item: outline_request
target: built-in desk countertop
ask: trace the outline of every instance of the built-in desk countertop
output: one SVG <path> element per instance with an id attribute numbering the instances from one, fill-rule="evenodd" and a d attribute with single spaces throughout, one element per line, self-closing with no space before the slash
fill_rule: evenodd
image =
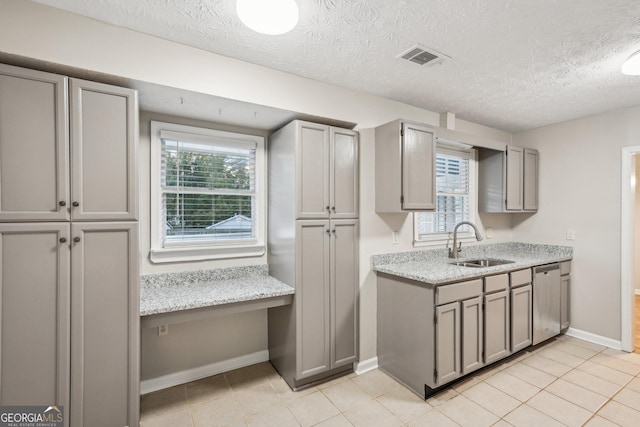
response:
<path id="1" fill-rule="evenodd" d="M 237 267 L 170 273 L 149 274 L 141 276 L 140 305 L 141 327 L 152 327 L 189 321 L 209 317 L 291 304 L 293 300 L 294 288 L 268 275 L 268 265 Z"/>

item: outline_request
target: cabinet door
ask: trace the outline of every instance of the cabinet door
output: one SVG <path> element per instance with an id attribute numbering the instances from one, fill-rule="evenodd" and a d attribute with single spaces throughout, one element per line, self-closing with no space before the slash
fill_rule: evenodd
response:
<path id="1" fill-rule="evenodd" d="M 71 154 L 72 176 L 71 189 L 72 199 L 71 214 L 73 220 L 137 220 L 137 152 L 138 130 L 137 91 L 81 80 L 71 79 Z"/>
<path id="2" fill-rule="evenodd" d="M 69 139 L 67 107 L 67 78 L 53 74 L 19 68 L 0 64 L 0 221 L 28 221 L 35 220 L 54 221 L 68 219 L 69 187 L 68 175 L 69 171 Z"/>
<path id="3" fill-rule="evenodd" d="M 511 290 L 511 349 L 513 353 L 532 345 L 532 286 L 529 284 Z"/>
<path id="4" fill-rule="evenodd" d="M 525 148 L 524 150 L 523 183 L 524 210 L 538 210 L 538 161 L 539 155 L 537 150 Z"/>
<path id="5" fill-rule="evenodd" d="M 436 345 L 435 364 L 436 370 L 434 374 L 436 384 L 441 385 L 445 384 L 457 378 L 461 375 L 460 361 L 461 351 L 461 327 L 460 302 L 454 302 L 447 304 L 435 307 L 436 314 L 435 337 Z"/>
<path id="6" fill-rule="evenodd" d="M 506 178 L 505 182 L 506 188 L 506 210 L 523 210 L 523 148 L 511 146 L 508 145 L 506 153 Z"/>
<path id="7" fill-rule="evenodd" d="M 358 277 L 358 220 L 335 220 L 330 222 L 331 232 L 331 316 L 332 324 L 331 328 L 332 338 L 331 364 L 333 368 L 353 363 L 356 359 L 357 339 L 357 313 Z"/>
<path id="8" fill-rule="evenodd" d="M 478 369 L 483 366 L 483 326 L 482 303 L 482 296 L 461 301 L 461 315 L 462 319 L 461 323 L 462 329 L 461 333 L 462 343 L 461 349 L 462 351 L 462 373 L 463 375 Z"/>
<path id="9" fill-rule="evenodd" d="M 0 224 L 0 320 L 0 405 L 20 405 L 51 404 L 62 405 L 68 411 L 69 387 L 69 298 L 69 224 L 37 223 L 33 224 Z"/>
<path id="10" fill-rule="evenodd" d="M 402 208 L 408 210 L 435 210 L 435 169 L 436 145 L 433 131 L 429 128 L 403 123 L 402 150 Z"/>
<path id="11" fill-rule="evenodd" d="M 300 379 L 317 374 L 330 369 L 330 273 L 329 269 L 330 231 L 328 221 L 298 221 L 296 237 L 296 292 L 295 299 L 297 320 L 296 339 L 297 344 L 296 361 L 296 378 Z"/>
<path id="12" fill-rule="evenodd" d="M 485 356 L 485 363 L 489 364 L 508 356 L 510 353 L 510 315 L 509 290 L 502 291 L 489 294 L 484 296 L 485 306 L 484 312 L 485 320 L 484 328 Z"/>
<path id="13" fill-rule="evenodd" d="M 331 152 L 330 161 L 331 165 L 330 178 L 330 194 L 331 218 L 335 219 L 342 218 L 357 218 L 359 214 L 359 182 L 358 178 L 359 172 L 359 161 L 358 132 L 331 127 L 330 130 Z"/>
<path id="14" fill-rule="evenodd" d="M 569 328 L 570 324 L 569 312 L 570 302 L 570 275 L 562 275 L 561 278 L 561 317 L 561 331 L 564 331 Z"/>
<path id="15" fill-rule="evenodd" d="M 72 225 L 72 297 L 71 320 L 72 343 L 71 400 L 71 426 L 138 426 L 139 402 L 139 307 L 138 232 L 136 223 L 122 222 L 118 223 L 77 223 Z"/>
<path id="16" fill-rule="evenodd" d="M 329 198 L 329 178 L 330 170 L 329 153 L 330 149 L 329 140 L 329 126 L 305 122 L 298 122 L 297 137 L 297 145 L 296 180 L 298 184 L 297 205 L 297 219 L 314 219 L 329 218 L 331 208 Z"/>

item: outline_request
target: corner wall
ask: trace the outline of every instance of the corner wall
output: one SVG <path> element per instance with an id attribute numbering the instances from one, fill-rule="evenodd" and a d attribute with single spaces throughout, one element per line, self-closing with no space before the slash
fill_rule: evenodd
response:
<path id="1" fill-rule="evenodd" d="M 570 246 L 574 247 L 574 259 L 572 267 L 570 308 L 572 328 L 617 341 L 621 340 L 621 276 L 620 272 L 621 218 L 620 205 L 621 147 L 640 145 L 640 106 L 557 124 L 515 134 L 513 138 L 515 145 L 540 149 L 540 211 L 533 216 L 514 216 L 513 227 L 514 240 L 535 243 L 544 243 Z M 576 241 L 566 241 L 566 229 L 575 229 Z"/>

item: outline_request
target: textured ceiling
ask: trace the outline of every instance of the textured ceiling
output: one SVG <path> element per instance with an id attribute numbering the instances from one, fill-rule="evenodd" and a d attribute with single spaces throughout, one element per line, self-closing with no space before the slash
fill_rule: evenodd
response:
<path id="1" fill-rule="evenodd" d="M 117 25 L 214 52 L 313 79 L 367 92 L 437 112 L 453 112 L 460 118 L 513 132 L 620 108 L 640 105 L 640 77 L 623 76 L 619 71 L 622 61 L 640 48 L 640 0 L 628 0 L 297 0 L 301 14 L 298 26 L 290 33 L 279 36 L 261 36 L 244 27 L 235 16 L 235 0 L 36 0 L 42 3 Z M 396 57 L 415 44 L 421 44 L 453 58 L 441 65 L 420 66 Z"/>

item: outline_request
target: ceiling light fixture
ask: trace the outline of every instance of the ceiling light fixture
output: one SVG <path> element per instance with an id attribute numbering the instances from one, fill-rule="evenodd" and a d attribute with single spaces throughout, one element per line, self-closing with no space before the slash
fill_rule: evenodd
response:
<path id="1" fill-rule="evenodd" d="M 621 68 L 622 73 L 628 75 L 640 75 L 640 50 L 631 55 L 623 64 Z"/>
<path id="2" fill-rule="evenodd" d="M 273 35 L 278 35 L 286 33 L 290 31 L 297 25 L 298 19 L 298 7 L 295 0 L 237 0 L 236 12 L 239 18 L 245 25 L 254 31 L 262 34 Z"/>

